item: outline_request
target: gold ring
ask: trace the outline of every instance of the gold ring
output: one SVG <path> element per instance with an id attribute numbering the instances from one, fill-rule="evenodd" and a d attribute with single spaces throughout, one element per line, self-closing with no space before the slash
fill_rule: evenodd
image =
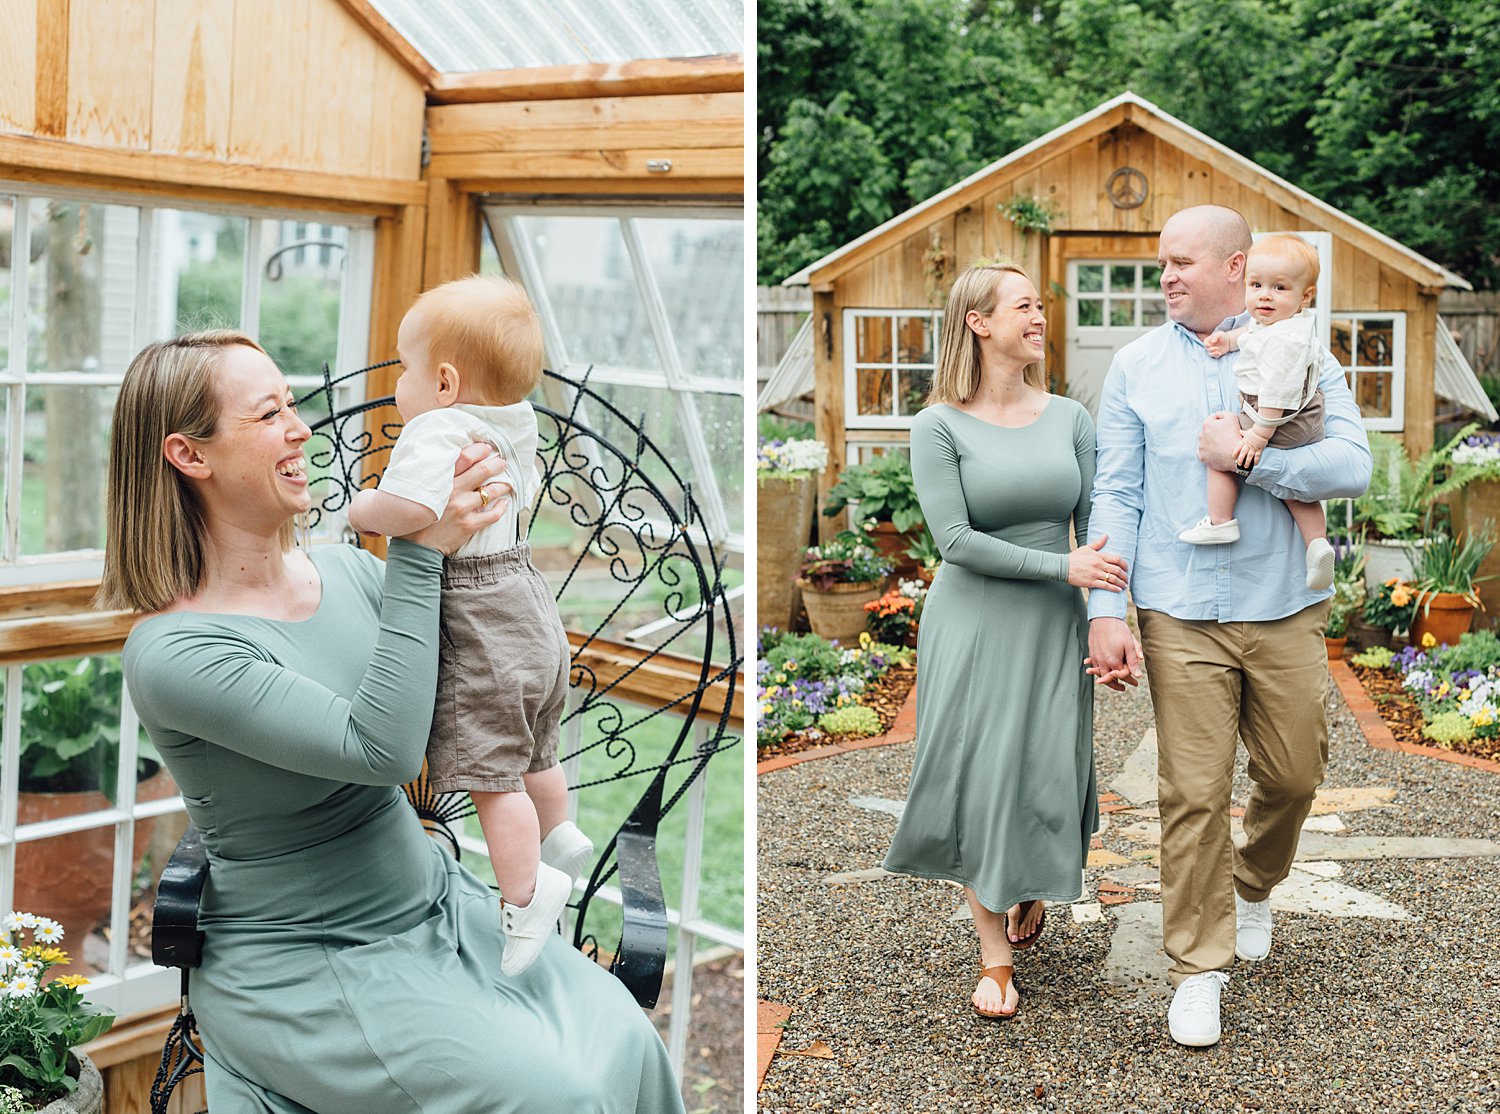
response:
<path id="1" fill-rule="evenodd" d="M 478 493 L 481 501 L 481 510 L 486 509 L 490 500 L 486 492 L 483 487 L 478 489 Z"/>

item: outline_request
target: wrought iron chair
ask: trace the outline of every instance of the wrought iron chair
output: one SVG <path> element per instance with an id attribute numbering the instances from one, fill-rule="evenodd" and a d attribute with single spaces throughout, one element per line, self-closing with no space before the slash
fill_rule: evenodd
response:
<path id="1" fill-rule="evenodd" d="M 728 732 L 737 672 L 742 660 L 723 576 L 724 567 L 689 485 L 644 431 L 645 419 L 633 420 L 583 381 L 545 372 L 549 397 L 564 401 L 562 408 L 538 405 L 542 504 L 563 512 L 582 541 L 557 593 L 567 621 L 570 587 L 585 574 L 607 572 L 614 585 L 607 611 L 586 634 L 569 630 L 573 645 L 572 692 L 563 724 L 590 725 L 577 748 L 562 747 L 562 760 L 591 751 L 611 765 L 609 773 L 574 786 L 579 789 L 639 777 L 644 787 L 627 819 L 602 847 L 574 909 L 573 944 L 597 960 L 600 950 L 588 917 L 601 888 L 617 877 L 624 925 L 609 968 L 646 1009 L 655 1005 L 664 972 L 668 922 L 656 856 L 657 827 L 714 755 L 740 741 Z M 202 1070 L 203 1060 L 189 998 L 190 971 L 201 963 L 203 938 L 196 919 L 210 864 L 198 831 L 189 827 L 161 875 L 153 914 L 152 952 L 155 963 L 182 969 L 180 1012 L 168 1036 L 151 1096 L 152 1114 L 165 1114 L 171 1093 L 181 1080 Z M 346 508 L 353 494 L 377 476 L 400 428 L 398 421 L 367 429 L 367 413 L 393 404 L 388 397 L 338 408 L 337 397 L 387 362 L 333 379 L 325 366 L 323 384 L 299 400 L 299 407 L 319 401 L 329 416 L 315 422 L 306 453 L 316 495 L 311 525 Z M 421 823 L 456 856 L 462 852 L 453 826 L 474 812 L 466 793 L 432 793 L 423 776 L 405 788 Z M 602 634 L 625 609 L 648 603 L 657 615 L 647 625 L 658 635 L 655 646 L 622 646 Z M 622 707 L 615 690 L 654 663 L 664 681 L 658 705 L 642 711 Z M 646 759 L 631 739 L 643 725 L 668 713 L 682 718 L 665 756 Z M 666 793 L 668 772 L 679 765 L 688 767 L 669 797 Z M 707 724 L 706 737 L 690 748 L 687 741 L 699 721 Z M 726 639 L 721 662 L 712 660 L 717 637 Z"/>

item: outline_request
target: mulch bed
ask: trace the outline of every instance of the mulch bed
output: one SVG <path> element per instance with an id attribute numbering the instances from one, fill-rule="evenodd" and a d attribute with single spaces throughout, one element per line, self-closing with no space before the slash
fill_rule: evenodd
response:
<path id="1" fill-rule="evenodd" d="M 889 731 L 901 709 L 916 679 L 916 667 L 914 663 L 907 666 L 893 666 L 862 694 L 860 702 L 872 708 L 880 718 L 881 735 Z M 762 761 L 836 743 L 855 741 L 864 737 L 850 734 L 834 735 L 814 729 L 787 735 L 779 740 L 759 740 L 757 759 Z"/>
<path id="2" fill-rule="evenodd" d="M 1418 704 L 1402 689 L 1400 676 L 1389 670 L 1367 668 L 1349 662 L 1350 668 L 1362 685 L 1395 738 L 1400 742 L 1437 748 L 1493 761 L 1500 760 L 1500 739 L 1473 739 L 1465 741 L 1440 742 L 1422 737 L 1424 721 Z"/>

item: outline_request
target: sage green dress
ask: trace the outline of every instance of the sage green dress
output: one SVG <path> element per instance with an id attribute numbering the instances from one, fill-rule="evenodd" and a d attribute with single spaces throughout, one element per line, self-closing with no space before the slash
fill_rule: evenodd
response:
<path id="1" fill-rule="evenodd" d="M 555 936 L 529 971 L 505 978 L 497 898 L 423 832 L 399 786 L 419 772 L 432 714 L 436 675 L 441 554 L 394 540 L 387 563 L 346 545 L 312 550 L 323 589 L 317 613 L 302 623 L 239 616 L 172 612 L 140 622 L 124 649 L 124 670 L 132 701 L 174 776 L 207 846 L 211 865 L 199 922 L 206 935 L 203 966 L 192 974 L 192 997 L 207 1054 L 206 1085 L 212 1114 L 475 1114 L 479 1112 L 675 1112 L 683 1109 L 667 1055 L 651 1024 L 619 981 Z"/>
<path id="2" fill-rule="evenodd" d="M 912 467 L 919 503 L 944 559 L 921 614 L 917 652 L 917 747 L 908 798 L 884 866 L 891 871 L 959 882 L 973 888 L 984 907 L 1000 912 L 1023 900 L 1074 901 L 1082 894 L 1082 870 L 1098 818 L 1092 753 L 1093 681 L 1084 673 L 1088 623 L 1082 592 L 1066 583 L 1071 524 L 1085 541 L 1096 454 L 1093 427 L 1084 407 L 1066 397 L 1052 396 L 1039 418 L 1023 428 L 1004 428 L 941 404 L 918 413 L 911 434 Z"/>

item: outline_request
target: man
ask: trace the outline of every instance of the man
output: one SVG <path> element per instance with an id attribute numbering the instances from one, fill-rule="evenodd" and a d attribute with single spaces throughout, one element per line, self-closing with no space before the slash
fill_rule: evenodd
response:
<path id="1" fill-rule="evenodd" d="M 1157 725 L 1164 945 L 1176 991 L 1168 1015 L 1170 1035 L 1180 1044 L 1205 1047 L 1220 1039 L 1219 996 L 1234 958 L 1262 960 L 1271 948 L 1270 891 L 1290 871 L 1300 831 L 1327 763 L 1327 728 L 1322 706 L 1327 673 L 1323 636 L 1329 592 L 1307 590 L 1302 545 L 1282 499 L 1312 500 L 1357 496 L 1367 485 L 1372 465 L 1360 416 L 1339 364 L 1328 356 L 1321 377 L 1326 412 L 1324 441 L 1293 449 L 1268 449 L 1244 476 L 1237 512 L 1242 527 L 1240 541 L 1199 547 L 1177 540 L 1205 505 L 1206 469 L 1235 470 L 1233 454 L 1240 436 L 1232 354 L 1215 360 L 1203 345 L 1210 333 L 1246 324 L 1243 274 L 1251 233 L 1240 213 L 1218 206 L 1198 206 L 1173 214 L 1160 233 L 1159 258 L 1169 321 L 1117 352 L 1104 385 L 1098 417 L 1098 462 L 1090 527 L 1128 560 Z M 1136 683 L 1141 671 L 1136 643 L 1125 623 L 1125 595 L 1095 590 L 1089 598 L 1091 672 L 1112 689 Z M 1234 851 L 1228 826 L 1236 737 L 1245 739 L 1254 787 L 1244 816 L 1245 849 Z"/>

